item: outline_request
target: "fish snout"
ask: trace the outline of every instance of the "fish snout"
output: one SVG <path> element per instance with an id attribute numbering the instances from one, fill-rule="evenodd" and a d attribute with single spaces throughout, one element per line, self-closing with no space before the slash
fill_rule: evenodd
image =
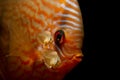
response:
<path id="1" fill-rule="evenodd" d="M 79 53 L 75 55 L 72 57 L 72 60 L 79 62 L 82 60 L 83 56 L 82 52 L 81 54 Z"/>

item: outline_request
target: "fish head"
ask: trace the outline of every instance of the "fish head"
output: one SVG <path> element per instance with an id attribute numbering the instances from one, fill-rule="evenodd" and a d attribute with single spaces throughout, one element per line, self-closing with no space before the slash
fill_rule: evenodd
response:
<path id="1" fill-rule="evenodd" d="M 67 65 L 68 67 L 73 67 L 74 65 L 72 64 L 75 64 L 81 61 L 83 56 L 82 53 L 81 49 L 82 41 L 81 39 L 83 34 L 81 36 L 81 32 L 79 30 L 75 31 L 71 29 L 63 28 L 64 29 L 60 28 L 62 29 L 57 28 L 59 29 L 53 31 L 56 31 L 52 33 L 53 32 L 47 31 L 47 30 L 39 34 L 37 38 L 37 43 L 38 41 L 37 45 L 38 43 L 37 50 L 39 51 L 43 58 L 43 60 L 45 63 L 45 64 L 48 68 L 52 68 L 54 69 L 61 66 L 61 68 L 64 64 L 64 66 Z M 68 65 L 69 63 L 73 63 L 69 65 L 69 66 Z M 76 35 L 78 36 L 73 36 Z"/>
<path id="2" fill-rule="evenodd" d="M 66 71 L 69 71 L 74 67 L 81 61 L 83 56 L 81 48 L 82 48 L 82 44 L 84 35 L 83 27 L 82 16 L 79 5 L 76 0 L 62 0 L 64 1 L 58 0 L 62 2 L 60 4 L 61 7 L 51 16 L 46 20 L 47 28 L 43 30 L 39 35 L 38 33 L 37 40 L 38 44 L 37 48 L 43 56 L 43 60 L 46 66 L 51 69 L 65 70 L 65 66 L 67 68 Z M 60 12 L 59 10 L 60 8 Z"/>
<path id="3" fill-rule="evenodd" d="M 2 57 L 5 59 L 4 62 L 7 69 L 4 71 L 6 75 L 7 77 L 8 75 L 8 79 L 17 80 L 28 80 L 30 75 L 32 77 L 31 79 L 33 80 L 38 78 L 38 80 L 48 80 L 46 79 L 53 80 L 58 80 L 62 79 L 64 75 L 70 71 L 80 62 L 81 62 L 83 56 L 81 48 L 82 48 L 82 44 L 84 33 L 83 35 L 83 30 L 82 17 L 79 5 L 78 6 L 77 0 L 50 0 L 52 1 L 46 0 L 5 0 L 3 4 L 1 3 L 5 7 L 0 7 L 0 15 L 1 17 L 0 22 L 4 28 L 6 34 L 1 36 L 0 35 L 0 40 L 2 40 L 2 43 L 5 48 L 7 45 L 7 52 L 5 51 L 4 55 L 6 56 Z M 7 34 L 7 39 L 3 36 L 6 36 Z M 4 45 L 3 42 L 5 43 L 7 42 L 8 43 Z M 55 77 L 53 76 L 56 75 Z"/>
<path id="4" fill-rule="evenodd" d="M 70 29 L 66 27 L 62 28 L 53 24 L 54 28 L 51 28 L 51 30 L 46 30 L 38 35 L 37 41 L 38 43 L 36 44 L 39 44 L 36 50 L 37 50 L 40 55 L 41 53 L 41 57 L 38 58 L 42 59 L 44 63 L 43 63 L 47 70 L 48 69 L 51 73 L 49 74 L 55 74 L 60 76 L 60 74 L 62 78 L 69 72 L 78 64 L 82 61 L 83 56 L 81 48 L 82 48 L 82 42 L 83 36 L 83 32 L 80 31 L 82 30 L 76 30 Z M 42 64 L 41 66 L 43 66 Z"/>

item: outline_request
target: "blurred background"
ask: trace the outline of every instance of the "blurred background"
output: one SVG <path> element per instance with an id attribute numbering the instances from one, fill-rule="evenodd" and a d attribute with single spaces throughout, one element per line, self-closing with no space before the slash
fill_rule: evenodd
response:
<path id="1" fill-rule="evenodd" d="M 98 16 L 96 15 L 97 7 L 98 3 L 97 5 L 96 0 L 78 0 L 81 10 L 83 19 L 84 29 L 84 36 L 85 34 L 84 39 L 83 46 L 82 50 L 84 55 L 83 61 L 76 66 L 70 73 L 65 76 L 64 80 L 89 80 L 87 79 L 92 80 L 98 80 L 100 77 L 99 73 L 100 69 L 97 67 L 99 67 L 98 64 L 99 64 L 98 61 L 98 56 L 100 40 L 99 41 L 100 36 L 98 36 L 99 32 L 99 28 L 97 24 L 98 22 L 97 23 L 98 19 Z"/>

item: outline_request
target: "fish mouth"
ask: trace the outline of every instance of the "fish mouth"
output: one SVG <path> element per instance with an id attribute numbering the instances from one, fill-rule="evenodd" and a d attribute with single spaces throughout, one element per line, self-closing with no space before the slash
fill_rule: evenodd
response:
<path id="1" fill-rule="evenodd" d="M 44 59 L 45 65 L 46 65 L 48 69 L 54 70 L 58 70 L 56 71 L 63 69 L 64 71 L 64 67 L 65 67 L 69 68 L 66 70 L 71 69 L 75 66 L 80 62 L 82 61 L 83 55 L 79 54 L 78 54 L 71 56 L 66 56 L 62 57 L 59 55 L 58 54 L 56 51 L 52 51 L 49 55 L 51 56 L 46 57 L 46 59 Z M 54 54 L 52 54 L 52 53 L 53 53 Z M 51 54 L 51 55 L 50 55 L 50 54 Z"/>
<path id="2" fill-rule="evenodd" d="M 83 56 L 82 53 L 77 53 L 70 55 L 66 55 L 58 46 L 54 46 L 54 49 L 47 49 L 43 50 L 43 54 L 42 54 L 44 58 L 43 61 L 44 59 L 44 64 L 45 64 L 47 68 L 52 69 L 58 69 L 56 68 L 62 65 L 66 65 L 66 63 L 69 64 L 73 63 L 71 64 L 73 65 L 74 63 L 74 65 L 78 63 L 82 60 Z"/>
<path id="3" fill-rule="evenodd" d="M 49 69 L 57 69 L 59 67 L 66 66 L 64 65 L 71 64 L 71 65 L 69 66 L 74 65 L 80 62 L 81 61 L 83 56 L 82 53 L 78 53 L 80 52 L 76 53 L 72 54 L 73 55 L 69 54 L 65 54 L 60 48 L 55 46 L 52 50 L 52 48 L 46 48 L 44 49 L 43 47 L 41 52 L 43 63 L 44 61 L 45 66 Z"/>
<path id="4" fill-rule="evenodd" d="M 73 60 L 80 62 L 82 60 L 83 56 L 82 54 L 77 54 L 73 56 L 72 59 Z"/>
<path id="5" fill-rule="evenodd" d="M 60 61 L 62 62 L 57 65 L 51 68 L 48 69 L 51 70 L 55 72 L 57 72 L 61 74 L 65 74 L 69 72 L 70 71 L 82 61 L 83 55 L 77 54 L 71 57 L 66 57 L 64 60 Z"/>

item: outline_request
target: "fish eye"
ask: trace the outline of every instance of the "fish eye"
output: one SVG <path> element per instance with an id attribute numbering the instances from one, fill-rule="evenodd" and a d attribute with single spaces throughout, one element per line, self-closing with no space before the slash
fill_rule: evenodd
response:
<path id="1" fill-rule="evenodd" d="M 60 46 L 60 45 L 64 43 L 65 35 L 63 30 L 60 30 L 56 31 L 56 32 L 54 37 L 56 45 Z"/>

